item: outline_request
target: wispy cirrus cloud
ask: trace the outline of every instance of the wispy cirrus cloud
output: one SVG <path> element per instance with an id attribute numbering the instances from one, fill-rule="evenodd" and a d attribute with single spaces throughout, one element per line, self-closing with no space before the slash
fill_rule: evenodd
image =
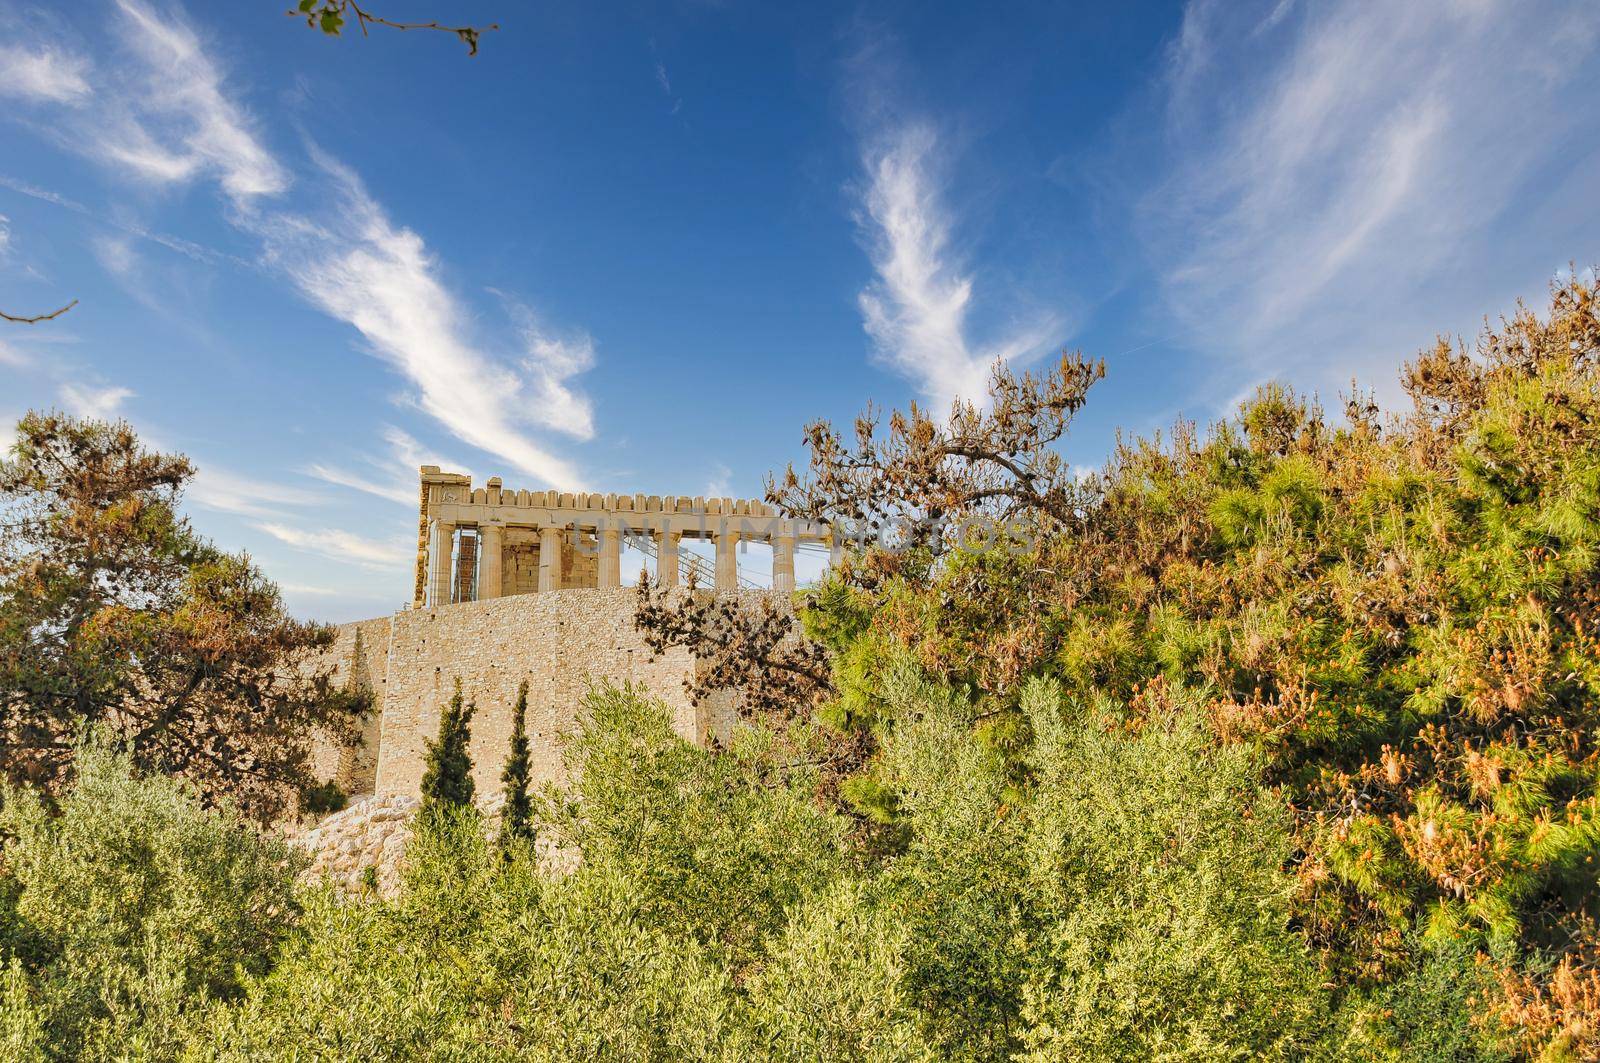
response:
<path id="1" fill-rule="evenodd" d="M 316 528 L 270 521 L 260 521 L 252 525 L 258 530 L 290 546 L 317 554 L 336 561 L 351 562 L 373 570 L 393 572 L 414 556 L 415 544 L 401 541 L 372 539 L 334 528 Z"/>
<path id="2" fill-rule="evenodd" d="M 322 493 L 251 476 L 208 462 L 200 462 L 184 497 L 188 506 L 246 518 L 250 527 L 295 550 L 374 572 L 395 573 L 405 564 L 411 547 L 400 539 L 371 538 L 349 530 L 315 525 L 307 516 L 327 510 L 328 498 Z M 287 594 L 322 597 L 343 597 L 347 592 L 290 581 L 279 584 Z"/>
<path id="3" fill-rule="evenodd" d="M 249 114 L 228 95 L 222 74 L 184 21 L 132 0 L 117 0 L 127 31 L 122 38 L 141 62 L 141 89 L 107 110 L 111 117 L 125 105 L 128 113 L 102 127 L 96 148 L 111 161 L 161 183 L 184 181 L 200 175 L 215 177 L 237 207 L 248 205 L 255 197 L 276 195 L 290 187 L 290 172 L 259 142 Z"/>
<path id="4" fill-rule="evenodd" d="M 42 43 L 32 47 L 13 44 L 0 46 L 0 95 L 30 100 L 66 104 L 79 104 L 93 95 L 87 77 L 91 65 L 88 58 Z"/>
<path id="5" fill-rule="evenodd" d="M 48 128 L 60 145 L 115 167 L 119 174 L 163 186 L 213 176 L 237 206 L 244 207 L 255 197 L 280 193 L 290 185 L 290 173 L 257 139 L 251 118 L 226 92 L 223 76 L 186 22 L 171 10 L 160 11 L 138 0 L 116 0 L 118 39 L 134 60 L 96 66 L 86 57 L 48 41 L 22 42 L 0 47 L 0 94 L 64 106 L 68 110 Z"/>
<path id="6" fill-rule="evenodd" d="M 589 397 L 571 386 L 570 380 L 594 367 L 594 341 L 584 332 L 561 337 L 552 331 L 524 304 L 505 296 L 508 310 L 524 346 L 525 355 L 521 360 L 530 415 L 542 426 L 582 440 L 590 440 L 594 435 L 593 411 Z"/>
<path id="7" fill-rule="evenodd" d="M 873 138 L 863 160 L 867 179 L 858 220 L 877 277 L 858 295 L 865 328 L 881 361 L 910 379 L 930 402 L 943 407 L 958 399 L 983 401 L 991 369 L 998 360 L 1008 362 L 1036 354 L 1060 332 L 1061 322 L 1048 315 L 1014 324 L 985 342 L 973 340 L 970 319 L 975 283 L 952 244 L 952 220 L 943 199 L 939 176 L 938 139 L 931 126 L 911 124 Z"/>
<path id="8" fill-rule="evenodd" d="M 421 465 L 433 464 L 454 472 L 468 472 L 467 467 L 459 462 L 441 456 L 423 447 L 416 439 L 396 426 L 385 426 L 383 435 L 388 448 L 386 456 L 365 455 L 361 463 L 373 472 L 352 472 L 345 468 L 325 463 L 314 463 L 306 469 L 307 474 L 331 484 L 355 489 L 393 502 L 409 509 L 414 509 L 418 501 L 418 471 Z"/>
<path id="9" fill-rule="evenodd" d="M 1347 0 L 1297 7 L 1282 0 L 1248 3 L 1192 0 L 1171 48 L 1161 94 L 1169 159 L 1162 179 L 1145 194 L 1136 212 L 1166 299 L 1201 347 L 1226 359 L 1232 377 L 1286 371 L 1334 386 L 1403 358 L 1439 331 L 1473 328 L 1485 310 L 1505 309 L 1517 295 L 1540 296 L 1543 282 L 1572 255 L 1592 254 L 1600 227 L 1582 189 L 1597 160 L 1600 111 L 1567 106 L 1568 94 L 1599 77 L 1600 7 L 1561 0 L 1396 5 Z"/>
<path id="10" fill-rule="evenodd" d="M 281 591 L 287 595 L 308 596 L 318 598 L 336 597 L 340 595 L 340 591 L 330 588 L 300 583 L 279 581 L 278 585 Z"/>
<path id="11" fill-rule="evenodd" d="M 538 409 L 538 399 L 577 371 L 570 351 L 559 344 L 531 349 L 518 370 L 471 341 L 470 315 L 438 278 L 438 265 L 418 233 L 393 223 L 353 171 L 320 153 L 315 153 L 337 206 L 325 223 L 287 214 L 265 219 L 256 227 L 265 242 L 269 261 L 283 270 L 308 300 L 330 315 L 357 328 L 378 356 L 394 366 L 416 386 L 416 406 L 448 427 L 457 438 L 506 460 L 549 486 L 570 489 L 583 482 L 575 467 L 535 441 L 524 427 L 542 421 L 562 428 L 585 427 L 589 419 L 551 421 L 552 413 Z"/>
<path id="12" fill-rule="evenodd" d="M 514 300 L 507 300 L 512 321 L 499 344 L 482 340 L 473 312 L 440 279 L 441 267 L 417 231 L 393 221 L 352 170 L 313 148 L 311 154 L 328 193 L 315 215 L 280 203 L 295 174 L 260 140 L 253 117 L 231 94 L 223 71 L 175 7 L 157 7 L 141 0 L 117 0 L 122 47 L 132 62 L 99 71 L 107 87 L 90 86 L 91 105 L 78 107 L 63 120 L 62 143 L 102 161 L 119 174 L 166 185 L 213 179 L 228 198 L 230 222 L 261 241 L 264 256 L 312 305 L 361 332 L 371 350 L 414 385 L 410 400 L 463 441 L 494 455 L 542 483 L 566 489 L 583 485 L 576 466 L 536 440 L 532 430 L 546 429 L 585 440 L 593 435 L 593 409 L 572 380 L 593 364 L 593 343 L 585 334 L 557 335 Z M 102 241 L 101 260 L 115 273 L 129 261 L 126 242 Z M 206 257 L 206 249 L 140 229 L 134 235 L 159 240 L 192 257 Z"/>
<path id="13" fill-rule="evenodd" d="M 41 201 L 51 203 L 80 214 L 88 214 L 89 210 L 86 206 L 56 192 L 6 175 L 0 175 L 0 186 Z"/>
<path id="14" fill-rule="evenodd" d="M 677 115 L 682 109 L 683 101 L 681 97 L 675 94 L 665 63 L 658 58 L 655 63 L 655 74 L 656 80 L 665 96 L 673 102 L 669 114 Z M 654 42 L 652 42 L 652 51 L 654 51 Z"/>
<path id="15" fill-rule="evenodd" d="M 269 517 L 281 515 L 286 508 L 302 508 L 314 506 L 324 500 L 316 493 L 240 474 L 209 463 L 201 463 L 186 492 L 187 502 L 212 511 L 251 517 Z"/>
<path id="16" fill-rule="evenodd" d="M 151 242 L 198 262 L 212 263 L 228 260 L 241 265 L 250 265 L 241 259 L 206 246 L 168 233 L 151 229 L 137 221 L 123 216 L 103 214 L 59 193 L 0 173 L 0 186 L 35 199 L 90 218 L 125 235 Z"/>
<path id="17" fill-rule="evenodd" d="M 407 482 L 399 478 L 386 479 L 351 471 L 341 467 L 322 463 L 315 463 L 306 468 L 306 474 L 328 483 L 356 490 L 394 503 L 401 506 L 414 507 L 417 503 L 415 486 L 408 488 Z"/>
<path id="18" fill-rule="evenodd" d="M 279 267 L 311 304 L 360 331 L 373 352 L 413 382 L 415 404 L 466 442 L 494 454 L 548 485 L 569 489 L 583 482 L 574 466 L 534 440 L 525 428 L 538 425 L 586 438 L 593 432 L 588 403 L 566 383 L 592 363 L 592 345 L 585 339 L 564 343 L 534 325 L 530 314 L 519 323 L 528 351 L 519 359 L 493 353 L 473 341 L 472 316 L 439 278 L 439 265 L 418 233 L 393 221 L 354 171 L 314 148 L 311 154 L 334 201 L 316 218 L 293 211 L 258 209 L 252 198 L 284 190 L 288 172 L 256 141 L 244 112 L 224 91 L 223 80 L 191 30 L 173 20 L 164 20 L 135 0 L 118 0 L 132 28 L 130 47 L 144 60 L 149 77 L 162 83 L 150 108 L 171 117 L 185 150 L 173 154 L 156 142 L 150 171 L 158 174 L 169 156 L 213 170 L 238 206 L 249 205 L 233 220 L 263 241 L 267 262 Z"/>

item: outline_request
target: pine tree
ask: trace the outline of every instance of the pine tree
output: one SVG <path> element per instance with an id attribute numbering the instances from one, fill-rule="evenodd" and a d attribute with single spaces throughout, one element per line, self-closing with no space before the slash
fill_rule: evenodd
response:
<path id="1" fill-rule="evenodd" d="M 532 818 L 532 805 L 528 790 L 530 765 L 529 743 L 526 732 L 526 720 L 528 684 L 525 679 L 520 686 L 514 713 L 514 722 L 509 755 L 501 777 L 505 799 L 499 842 L 502 847 L 507 847 L 519 840 L 533 841 L 534 833 Z"/>
<path id="2" fill-rule="evenodd" d="M 334 630 L 289 617 L 278 589 L 247 556 L 226 553 L 196 533 L 182 514 L 182 493 L 196 471 L 183 456 L 150 451 L 126 423 L 76 419 L 59 414 L 27 414 L 0 443 L 0 753 L 0 778 L 60 793 L 72 780 L 79 735 L 99 724 L 109 724 L 139 768 L 183 777 L 211 803 L 225 796 L 250 817 L 269 823 L 317 788 L 309 756 L 315 735 L 325 735 L 341 746 L 355 743 L 371 695 L 336 683 L 327 662 L 301 671 L 297 663 L 333 645 Z"/>
<path id="3" fill-rule="evenodd" d="M 426 767 L 422 782 L 422 815 L 426 817 L 436 816 L 446 810 L 470 805 L 474 796 L 474 785 L 471 775 L 472 762 L 468 750 L 471 718 L 476 706 L 470 703 L 464 705 L 460 681 L 457 677 L 451 701 L 442 714 L 437 739 L 427 741 Z"/>

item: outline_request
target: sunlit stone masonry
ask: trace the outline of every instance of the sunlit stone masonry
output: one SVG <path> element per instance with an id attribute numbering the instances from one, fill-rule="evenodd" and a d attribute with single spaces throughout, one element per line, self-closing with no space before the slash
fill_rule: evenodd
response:
<path id="1" fill-rule="evenodd" d="M 576 726 L 582 695 L 596 682 L 631 683 L 670 706 L 678 733 L 700 744 L 727 737 L 738 708 L 729 697 L 693 704 L 684 689 L 700 664 L 684 649 L 653 657 L 633 625 L 634 596 L 623 586 L 621 560 L 625 543 L 650 560 L 656 583 L 721 595 L 774 596 L 786 603 L 794 589 L 796 551 L 832 547 L 827 525 L 783 518 L 763 502 L 722 498 L 512 491 L 497 476 L 475 489 L 469 476 L 423 466 L 420 479 L 417 552 L 413 602 L 392 616 L 343 625 L 322 664 L 332 663 L 336 680 L 373 691 L 376 708 L 359 745 L 345 749 L 325 742 L 316 749 L 317 772 L 352 794 L 418 796 L 427 739 L 436 735 L 439 715 L 459 677 L 465 697 L 475 703 L 471 750 L 479 793 L 496 792 L 508 745 L 518 684 L 529 682 L 528 724 L 535 782 L 560 779 L 560 738 Z M 740 572 L 739 546 L 757 542 L 771 545 L 770 588 Z M 685 539 L 709 542 L 715 561 L 681 549 Z"/>

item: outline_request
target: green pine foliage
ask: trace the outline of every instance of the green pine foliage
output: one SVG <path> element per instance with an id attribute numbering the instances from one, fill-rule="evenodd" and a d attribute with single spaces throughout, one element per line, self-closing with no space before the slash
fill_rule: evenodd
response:
<path id="1" fill-rule="evenodd" d="M 1356 1002 L 1413 978 L 1420 949 L 1466 949 L 1489 973 L 1470 1003 L 1475 1037 L 1511 1030 L 1521 1052 L 1600 1052 L 1600 525 L 1600 311 L 1594 287 L 1577 277 L 1555 288 L 1547 316 L 1521 309 L 1467 349 L 1442 342 L 1407 365 L 1401 382 L 1412 409 L 1387 418 L 1358 393 L 1339 419 L 1283 386 L 1266 386 L 1208 434 L 1181 424 L 1170 437 L 1125 442 L 1102 472 L 1086 481 L 1079 520 L 1037 522 L 1029 550 L 961 550 L 933 565 L 868 555 L 815 595 L 806 629 L 832 651 L 837 697 L 823 714 L 880 735 L 885 666 L 906 653 L 943 683 L 974 692 L 992 749 L 1024 775 L 1038 739 L 1022 698 L 1033 678 L 1058 678 L 1074 696 L 1120 704 L 1106 726 L 1136 728 L 1174 703 L 1194 704 L 1215 743 L 1251 748 L 1285 803 L 1293 842 L 1285 864 L 1295 871 L 1294 917 L 1329 981 Z M 852 781 L 841 789 L 866 816 L 882 820 L 906 800 L 893 786 Z"/>
<path id="2" fill-rule="evenodd" d="M 456 678 L 452 698 L 441 714 L 437 738 L 426 740 L 425 770 L 421 784 L 421 813 L 426 819 L 444 815 L 447 810 L 470 806 L 474 800 L 475 786 L 472 776 L 472 763 L 468 749 L 470 741 L 470 722 L 475 710 L 475 704 L 464 702 L 459 678 Z"/>
<path id="3" fill-rule="evenodd" d="M 532 843 L 534 836 L 532 799 L 529 792 L 530 748 L 526 730 L 528 683 L 525 679 L 519 686 L 517 701 L 514 708 L 513 727 L 508 757 L 501 777 L 504 802 L 499 838 L 502 848 L 519 843 Z"/>

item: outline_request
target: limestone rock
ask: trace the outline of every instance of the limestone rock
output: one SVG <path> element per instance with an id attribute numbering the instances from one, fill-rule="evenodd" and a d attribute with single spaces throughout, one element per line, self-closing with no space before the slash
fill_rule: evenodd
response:
<path id="1" fill-rule="evenodd" d="M 356 797 L 347 807 L 313 824 L 288 831 L 289 842 L 309 855 L 310 863 L 300 878 L 309 885 L 326 880 L 345 891 L 358 894 L 371 890 L 375 884 L 378 895 L 389 899 L 398 893 L 402 875 L 404 851 L 411 836 L 411 819 L 421 804 L 416 798 L 399 794 Z M 498 792 L 481 797 L 477 803 L 491 838 L 498 828 L 504 797 Z"/>

